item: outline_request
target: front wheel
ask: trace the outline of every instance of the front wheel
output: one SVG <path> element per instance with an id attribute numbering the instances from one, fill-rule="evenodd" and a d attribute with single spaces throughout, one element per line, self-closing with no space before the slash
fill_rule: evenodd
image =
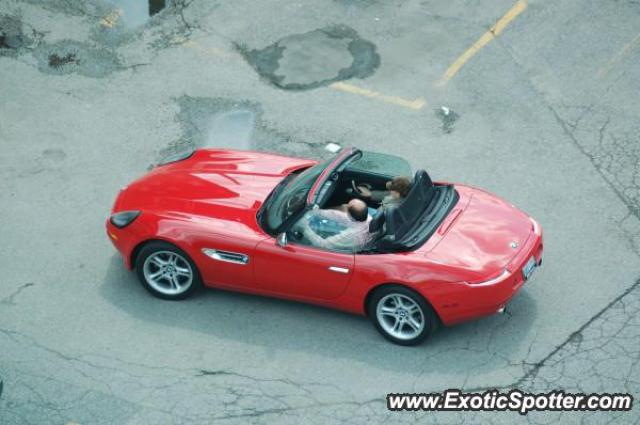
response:
<path id="1" fill-rule="evenodd" d="M 183 299 L 191 295 L 201 282 L 197 268 L 187 254 L 175 246 L 169 243 L 157 241 L 145 245 L 137 256 L 136 263 L 136 270 L 139 280 L 146 289 L 155 296 L 163 299 L 174 300 Z"/>
<path id="2" fill-rule="evenodd" d="M 368 307 L 368 314 L 378 331 L 387 339 L 396 344 L 408 346 L 416 345 L 422 342 L 434 332 L 437 322 L 437 315 L 421 295 L 405 287 L 392 285 L 379 288 L 373 295 Z"/>

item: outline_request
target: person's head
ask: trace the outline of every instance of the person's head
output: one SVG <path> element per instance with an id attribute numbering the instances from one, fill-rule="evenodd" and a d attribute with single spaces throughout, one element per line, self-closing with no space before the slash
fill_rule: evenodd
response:
<path id="1" fill-rule="evenodd" d="M 359 199 L 353 199 L 347 203 L 347 210 L 349 214 L 354 220 L 359 221 L 366 221 L 368 217 L 368 211 L 367 206 L 365 202 Z"/>
<path id="2" fill-rule="evenodd" d="M 398 176 L 387 182 L 386 185 L 387 190 L 389 190 L 391 196 L 398 198 L 402 198 L 406 197 L 409 192 L 411 188 L 411 178 L 403 176 Z"/>

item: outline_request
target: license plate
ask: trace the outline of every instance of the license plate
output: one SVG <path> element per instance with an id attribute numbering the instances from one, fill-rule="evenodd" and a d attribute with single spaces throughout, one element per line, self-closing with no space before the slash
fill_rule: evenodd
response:
<path id="1" fill-rule="evenodd" d="M 535 270 L 537 265 L 535 257 L 532 256 L 527 262 L 524 266 L 522 270 L 523 276 L 525 280 L 528 280 L 531 276 Z"/>

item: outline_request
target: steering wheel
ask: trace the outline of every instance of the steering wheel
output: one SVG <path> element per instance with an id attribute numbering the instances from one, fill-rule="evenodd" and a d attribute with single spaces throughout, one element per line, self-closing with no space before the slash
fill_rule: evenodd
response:
<path id="1" fill-rule="evenodd" d="M 372 186 L 370 184 L 366 183 L 361 183 L 358 185 L 356 184 L 355 180 L 351 180 L 351 184 L 353 192 L 353 193 L 358 195 L 363 196 L 363 195 L 358 186 L 361 186 L 365 187 L 370 190 Z"/>

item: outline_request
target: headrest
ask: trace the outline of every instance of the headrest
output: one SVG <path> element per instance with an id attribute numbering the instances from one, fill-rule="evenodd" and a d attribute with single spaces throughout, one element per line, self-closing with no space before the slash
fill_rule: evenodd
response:
<path id="1" fill-rule="evenodd" d="M 423 170 L 418 170 L 415 175 L 412 187 L 404 200 L 401 204 L 385 210 L 387 231 L 386 235 L 391 237 L 396 240 L 400 240 L 423 215 L 426 211 L 435 195 L 435 188 L 427 172 Z"/>

